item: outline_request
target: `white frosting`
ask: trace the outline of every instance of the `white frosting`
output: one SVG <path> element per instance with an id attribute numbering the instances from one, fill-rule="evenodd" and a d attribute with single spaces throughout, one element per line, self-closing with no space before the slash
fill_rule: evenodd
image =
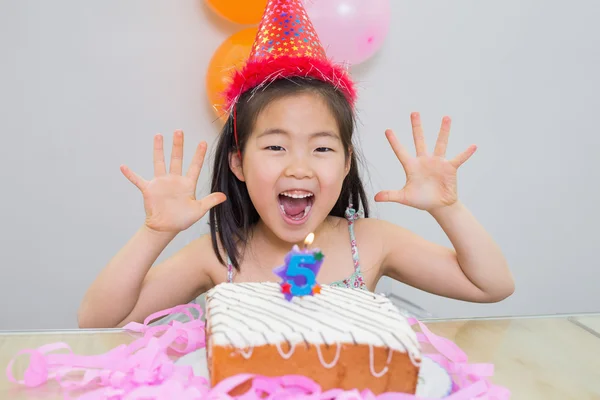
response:
<path id="1" fill-rule="evenodd" d="M 253 346 L 275 345 L 284 359 L 290 358 L 294 351 L 296 345 L 303 343 L 317 345 L 338 345 L 338 350 L 334 362 L 339 360 L 340 344 L 354 344 L 369 345 L 371 349 L 371 371 L 374 376 L 386 374 L 387 368 L 376 374 L 373 370 L 372 346 L 389 348 L 388 365 L 393 351 L 408 352 L 411 360 L 417 365 L 421 357 L 416 334 L 410 326 L 406 319 L 387 297 L 358 289 L 341 288 L 322 285 L 321 293 L 313 296 L 295 297 L 290 301 L 285 300 L 278 283 L 268 282 L 264 283 L 222 283 L 207 292 L 206 311 L 211 344 L 221 346 L 231 346 L 243 352 L 244 356 L 251 356 Z M 281 343 L 287 343 L 290 349 L 287 353 L 282 352 Z M 325 363 L 320 356 L 323 366 L 331 365 Z"/>
<path id="2" fill-rule="evenodd" d="M 409 356 L 413 365 L 418 366 L 422 365 L 421 364 L 421 360 L 419 356 L 419 358 L 415 357 L 416 356 L 411 353 L 409 353 Z"/>
<path id="3" fill-rule="evenodd" d="M 242 356 L 243 357 L 246 359 L 250 359 L 251 355 L 252 356 L 254 349 L 254 347 L 250 347 L 249 350 L 239 349 L 238 350 Z"/>
<path id="4" fill-rule="evenodd" d="M 320 345 L 316 347 L 317 351 L 318 357 L 323 367 L 327 368 L 328 369 L 333 368 L 337 363 L 339 359 L 341 351 L 341 347 L 340 343 L 335 344 L 337 345 L 336 354 L 334 358 L 330 363 L 326 363 L 323 358 L 323 357 Z"/>
<path id="5" fill-rule="evenodd" d="M 291 358 L 292 354 L 293 355 L 296 345 L 297 344 L 294 344 L 290 345 L 290 349 L 286 354 L 281 348 L 281 344 L 280 342 L 276 342 L 275 345 L 278 351 L 282 358 L 287 359 Z"/>
<path id="6" fill-rule="evenodd" d="M 390 348 L 388 352 L 388 356 L 385 367 L 379 372 L 375 372 L 374 367 L 374 350 L 372 345 L 369 346 L 370 356 L 370 371 L 373 376 L 377 378 L 379 378 L 385 375 L 388 371 L 388 367 L 391 361 L 393 354 L 393 350 Z M 412 362 L 412 357 L 411 360 Z"/>

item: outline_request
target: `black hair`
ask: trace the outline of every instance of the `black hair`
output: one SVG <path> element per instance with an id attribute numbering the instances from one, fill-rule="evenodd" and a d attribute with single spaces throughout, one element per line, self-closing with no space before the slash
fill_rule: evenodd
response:
<path id="1" fill-rule="evenodd" d="M 217 143 L 212 173 L 211 192 L 222 192 L 227 196 L 227 200 L 210 210 L 209 218 L 213 249 L 219 261 L 226 266 L 222 252 L 228 256 L 234 268 L 239 270 L 240 260 L 251 229 L 259 220 L 259 215 L 251 200 L 245 183 L 239 180 L 230 169 L 229 158 L 231 153 L 241 151 L 242 156 L 247 141 L 253 129 L 258 116 L 265 107 L 275 100 L 295 94 L 309 92 L 318 94 L 324 99 L 337 122 L 346 157 L 351 157 L 350 169 L 344 180 L 340 195 L 329 215 L 344 218 L 346 209 L 350 203 L 358 210 L 362 207 L 365 217 L 369 214 L 368 202 L 357 164 L 358 156 L 352 145 L 356 122 L 353 108 L 342 93 L 331 84 L 312 78 L 297 77 L 277 80 L 263 89 L 247 92 L 242 95 L 235 106 L 236 110 L 237 132 L 239 143 L 235 140 L 233 112 L 229 117 L 223 128 Z"/>

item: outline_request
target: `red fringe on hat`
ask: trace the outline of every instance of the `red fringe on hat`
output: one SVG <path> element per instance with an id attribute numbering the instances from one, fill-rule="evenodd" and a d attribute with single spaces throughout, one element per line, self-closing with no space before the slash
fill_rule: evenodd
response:
<path id="1" fill-rule="evenodd" d="M 327 60 L 310 57 L 301 57 L 280 56 L 254 60 L 249 60 L 241 70 L 236 70 L 233 76 L 233 80 L 224 93 L 226 109 L 230 110 L 244 92 L 251 90 L 261 90 L 277 79 L 283 79 L 293 77 L 305 77 L 317 79 L 329 83 L 343 93 L 351 106 L 354 106 L 357 95 L 354 84 L 346 70 L 342 67 Z"/>

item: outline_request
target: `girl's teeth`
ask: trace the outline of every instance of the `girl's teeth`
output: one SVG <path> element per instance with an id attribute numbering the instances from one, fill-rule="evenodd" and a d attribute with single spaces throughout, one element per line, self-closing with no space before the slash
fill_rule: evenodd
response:
<path id="1" fill-rule="evenodd" d="M 292 194 L 285 192 L 284 192 L 280 194 L 287 197 L 296 198 L 304 198 L 311 197 L 314 195 L 309 193 L 303 194 Z"/>
<path id="2" fill-rule="evenodd" d="M 311 205 L 307 205 L 305 208 L 303 217 L 305 217 L 309 212 L 311 208 Z"/>

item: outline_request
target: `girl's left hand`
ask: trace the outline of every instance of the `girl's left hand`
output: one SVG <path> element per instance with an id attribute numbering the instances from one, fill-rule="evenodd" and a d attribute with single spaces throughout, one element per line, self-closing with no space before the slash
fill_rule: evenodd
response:
<path id="1" fill-rule="evenodd" d="M 430 212 L 439 208 L 454 204 L 457 200 L 457 169 L 472 156 L 477 147 L 473 145 L 451 160 L 447 160 L 445 156 L 451 124 L 450 117 L 444 117 L 433 154 L 428 154 L 425 142 L 419 113 L 411 113 L 411 122 L 416 151 L 416 157 L 412 157 L 397 139 L 391 130 L 386 130 L 386 136 L 391 146 L 404 169 L 406 176 L 405 186 L 400 190 L 385 191 L 379 192 L 374 199 L 379 202 L 396 202 Z"/>

